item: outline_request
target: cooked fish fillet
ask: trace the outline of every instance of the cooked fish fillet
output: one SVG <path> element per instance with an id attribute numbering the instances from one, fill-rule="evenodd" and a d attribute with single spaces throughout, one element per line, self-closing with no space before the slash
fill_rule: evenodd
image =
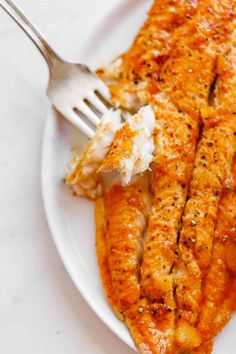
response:
<path id="1" fill-rule="evenodd" d="M 139 110 L 137 114 L 128 119 L 124 125 L 116 134 L 111 147 L 107 155 L 99 169 L 100 172 L 109 172 L 116 171 L 119 173 L 122 185 L 127 185 L 131 183 L 131 179 L 136 175 L 145 172 L 148 168 L 153 159 L 154 144 L 153 137 L 153 131 L 155 124 L 155 116 L 151 106 L 145 106 Z"/>
<path id="2" fill-rule="evenodd" d="M 102 181 L 100 176 L 97 172 L 103 160 L 108 152 L 114 138 L 116 131 L 120 129 L 122 124 L 120 111 L 110 110 L 104 114 L 93 138 L 89 142 L 84 151 L 81 157 L 82 158 L 78 158 L 72 171 L 67 177 L 66 182 L 68 185 L 72 186 L 74 190 L 78 195 L 82 195 L 92 199 L 96 198 L 102 194 Z"/>
<path id="3" fill-rule="evenodd" d="M 149 166 L 153 159 L 154 144 L 153 135 L 153 131 L 155 124 L 155 115 L 150 105 L 141 108 L 136 114 L 128 118 L 125 123 L 121 123 L 121 114 L 119 110 L 115 111 L 111 110 L 104 115 L 101 122 L 94 136 L 89 142 L 83 153 L 81 158 L 78 158 L 72 171 L 66 179 L 67 184 L 71 186 L 78 195 L 82 195 L 88 198 L 94 199 L 102 195 L 104 182 L 101 174 L 111 172 L 107 180 L 108 184 L 121 182 L 122 185 L 129 185 L 136 175 L 140 175 L 150 168 Z"/>
<path id="4" fill-rule="evenodd" d="M 225 64 L 217 82 L 216 99 L 217 105 L 215 113 L 215 117 L 212 123 L 208 122 L 205 126 L 198 146 L 190 191 L 189 199 L 186 205 L 183 217 L 183 226 L 180 234 L 178 259 L 174 268 L 175 276 L 176 297 L 178 306 L 177 317 L 176 344 L 180 347 L 180 351 L 193 349 L 198 342 L 194 340 L 199 336 L 194 328 L 201 308 L 200 307 L 202 296 L 202 278 L 206 272 L 211 263 L 213 239 L 217 213 L 222 191 L 227 181 L 231 176 L 231 171 L 233 159 L 236 149 L 236 138 L 235 101 L 233 97 L 236 88 L 235 63 L 234 48 L 227 58 L 225 53 Z M 191 331 L 193 342 L 190 340 L 188 331 Z M 186 345 L 185 340 L 188 334 L 188 340 Z"/>
<path id="5" fill-rule="evenodd" d="M 188 20 L 191 15 L 196 11 L 196 1 L 184 1 L 156 1 L 150 13 L 150 16 L 129 52 L 124 55 L 121 59 L 117 61 L 110 67 L 99 71 L 100 75 L 110 83 L 110 87 L 114 100 L 125 107 L 131 109 L 135 109 L 140 105 L 148 101 L 146 96 L 149 95 L 149 100 L 154 91 L 158 91 L 158 70 L 166 59 L 166 55 L 171 47 L 171 38 L 170 33 L 175 30 L 178 26 Z M 171 351 L 165 334 L 161 327 L 157 328 L 157 323 L 160 315 L 164 316 L 172 310 L 164 304 L 156 305 L 150 308 L 149 302 L 146 298 L 137 299 L 140 294 L 139 284 L 136 279 L 134 276 L 135 286 L 130 287 L 135 289 L 133 298 L 136 298 L 137 302 L 131 305 L 126 311 L 126 322 L 141 353 L 166 353 Z M 121 218 L 120 209 L 117 208 L 112 211 L 117 218 Z M 108 294 L 112 294 L 110 288 L 106 280 L 103 281 Z M 109 222 L 110 228 L 115 230 L 116 226 L 115 222 Z M 119 272 L 122 272 L 125 266 L 125 262 L 120 264 Z M 116 312 L 117 312 L 116 302 L 110 300 Z M 112 195 L 108 194 L 106 198 L 112 203 Z M 108 273 L 100 268 L 102 275 Z M 148 82 L 148 90 L 147 90 L 145 82 Z M 109 262 L 106 261 L 109 270 L 110 272 Z M 128 216 L 131 210 L 126 210 Z M 153 50 L 148 51 L 152 45 Z M 105 265 L 103 269 L 107 269 Z"/>
<path id="6" fill-rule="evenodd" d="M 196 11 L 198 2 L 197 0 L 161 0 L 155 1 L 148 15 L 148 19 L 143 26 L 130 49 L 124 54 L 117 59 L 110 65 L 98 70 L 98 74 L 102 79 L 108 83 L 113 99 L 117 106 L 122 106 L 132 111 L 137 109 L 147 103 L 151 102 L 154 94 L 160 92 L 159 85 L 160 80 L 159 75 L 160 69 L 167 58 L 172 47 L 174 39 L 173 34 L 178 27 L 189 21 Z"/>
<path id="7" fill-rule="evenodd" d="M 203 352 L 207 354 L 211 352 L 211 348 L 212 340 L 229 320 L 232 312 L 236 305 L 236 191 L 234 185 L 234 190 L 224 190 L 218 211 L 218 215 L 215 233 L 212 257 L 211 266 L 203 282 L 203 300 L 201 306 L 201 311 L 197 328 L 201 336 L 203 342 L 198 351 L 199 353 Z"/>
<path id="8" fill-rule="evenodd" d="M 231 26 L 234 13 L 234 2 L 229 0 L 221 1 L 200 0 L 202 1 L 156 1 L 145 24 L 130 50 L 109 66 L 98 71 L 99 75 L 108 82 L 115 102 L 132 111 L 144 104 L 151 102 L 155 110 L 156 118 L 155 141 L 156 148 L 152 179 L 154 198 L 150 215 L 142 267 L 141 292 L 139 281 L 139 270 L 133 273 L 128 270 L 125 280 L 121 270 L 126 269 L 127 258 L 121 259 L 121 253 L 116 254 L 107 252 L 107 268 L 110 272 L 109 285 L 105 285 L 110 293 L 109 287 L 114 290 L 115 301 L 111 302 L 117 311 L 123 314 L 138 347 L 142 353 L 174 353 L 187 351 L 199 346 L 201 342 L 200 336 L 191 324 L 195 324 L 197 316 L 194 312 L 198 305 L 196 301 L 201 295 L 201 268 L 195 256 L 195 244 L 190 249 L 185 245 L 184 230 L 181 234 L 180 251 L 177 250 L 177 240 L 189 185 L 192 175 L 193 165 L 200 125 L 203 121 L 206 128 L 198 150 L 195 171 L 203 169 L 201 151 L 207 155 L 207 162 L 212 166 L 208 175 L 201 179 L 203 196 L 208 204 L 213 200 L 213 207 L 209 206 L 210 220 L 212 211 L 219 201 L 221 194 L 211 196 L 215 180 L 227 178 L 227 174 L 230 169 L 234 149 L 233 145 L 232 128 L 233 119 L 228 119 L 226 124 L 224 108 L 215 115 L 215 108 L 208 104 L 217 104 L 215 98 L 209 95 L 217 74 L 224 70 L 224 56 L 228 49 L 228 37 L 232 30 Z M 127 231 L 120 230 L 119 219 L 132 217 L 133 223 L 138 222 L 140 213 L 133 218 L 133 211 L 125 207 L 130 187 L 120 189 L 117 199 L 113 197 L 113 191 L 106 193 L 106 210 L 112 208 L 114 199 L 121 207 L 114 207 L 109 218 L 109 232 L 113 241 L 121 246 L 126 242 Z M 174 280 L 177 286 L 177 320 L 176 337 L 177 349 L 173 345 L 176 315 L 175 311 Z M 216 173 L 213 164 L 216 158 L 220 161 L 221 176 L 217 176 L 213 181 L 208 179 Z M 212 155 L 208 139 L 217 139 L 215 150 L 217 156 Z M 201 245 L 202 240 L 199 236 L 197 247 L 206 260 L 209 254 L 203 252 Z M 135 250 L 135 259 L 131 257 L 133 266 L 140 264 Z M 216 96 L 220 100 L 223 84 L 218 84 L 219 91 Z M 123 284 L 130 284 L 130 295 L 127 289 L 123 290 Z M 109 251 L 109 237 L 104 239 Z M 177 265 L 173 274 L 173 264 L 177 261 Z M 210 186 L 209 191 L 205 188 L 209 181 Z M 187 217 L 184 221 L 183 231 L 187 223 Z M 189 302 L 185 311 L 185 301 Z M 218 141 L 222 134 L 223 142 Z M 191 189 L 197 188 L 193 183 Z M 196 196 L 191 194 L 190 199 Z M 185 290 L 185 279 L 187 286 Z"/>
<path id="9" fill-rule="evenodd" d="M 126 311 L 126 323 L 134 339 L 138 349 L 140 353 L 145 354 L 159 353 L 163 354 L 171 351 L 168 341 L 166 337 L 166 333 L 160 328 L 158 328 L 157 324 L 161 317 L 166 315 L 171 309 L 163 305 L 158 307 L 148 304 L 148 300 L 145 298 L 141 298 L 138 303 L 134 305 Z"/>
<path id="10" fill-rule="evenodd" d="M 115 291 L 112 283 L 111 276 L 108 263 L 108 256 L 106 246 L 106 230 L 107 224 L 105 212 L 105 205 L 104 198 L 102 197 L 96 200 L 95 209 L 96 233 L 96 251 L 102 280 L 105 292 L 109 302 L 113 309 L 119 319 L 124 320 L 124 317 L 115 295 Z"/>
<path id="11" fill-rule="evenodd" d="M 162 91 L 161 95 L 157 94 L 156 98 L 159 109 L 157 113 L 157 124 L 156 145 L 157 155 L 155 159 L 156 163 L 153 173 L 154 202 L 150 214 L 142 267 L 142 287 L 143 293 L 156 303 L 163 303 L 173 309 L 158 325 L 168 334 L 167 339 L 173 347 L 175 324 L 175 310 L 174 290 L 172 269 L 177 256 L 177 240 L 181 218 L 185 204 L 192 173 L 198 136 L 199 122 L 201 121 L 200 108 L 207 107 L 210 88 L 214 81 L 215 73 L 214 69 L 219 50 L 218 45 L 215 40 L 205 36 L 201 29 L 206 20 L 202 15 L 202 8 L 206 6 L 204 1 L 199 6 L 197 15 L 191 21 L 176 32 L 175 36 L 179 35 L 179 40 L 175 42 L 168 58 L 162 68 L 160 73 Z M 185 331 L 192 340 L 192 345 L 196 346 L 200 345 L 200 339 L 195 330 L 185 325 Z M 213 13 L 211 20 L 207 24 L 208 32 L 214 31 L 215 21 Z M 173 108 L 168 111 L 163 108 L 170 99 Z M 201 65 L 205 66 L 203 72 L 197 69 Z M 194 272 L 194 263 L 190 262 Z M 224 29 L 222 36 L 226 35 Z"/>
<path id="12" fill-rule="evenodd" d="M 153 137 L 153 131 L 155 123 L 155 115 L 150 105 L 141 108 L 136 114 L 128 118 L 127 123 L 121 123 L 121 112 L 111 110 L 104 115 L 101 122 L 94 136 L 89 142 L 83 153 L 81 158 L 78 158 L 72 171 L 66 179 L 67 184 L 71 186 L 78 195 L 86 196 L 88 198 L 94 199 L 102 195 L 104 182 L 101 173 L 109 172 L 112 177 L 109 181 L 109 185 L 112 181 L 115 183 L 121 182 L 122 185 L 128 185 L 133 181 L 135 176 L 144 173 L 148 168 L 153 159 L 154 144 Z"/>
<path id="13" fill-rule="evenodd" d="M 211 302 L 212 300 L 207 300 L 208 304 L 204 308 L 208 313 L 210 319 L 204 317 L 201 324 L 202 328 L 201 329 L 199 325 L 200 337 L 202 334 L 202 341 L 201 345 L 191 352 L 195 354 L 209 354 L 213 351 L 214 337 L 220 332 L 230 319 L 233 311 L 236 307 L 236 282 L 235 278 L 230 280 L 232 281 L 230 288 L 227 289 L 225 294 L 225 299 L 218 303 L 218 310 L 214 313 L 215 305 L 214 301 L 217 302 L 217 299 L 214 299 L 212 303 Z M 209 332 L 206 336 L 206 331 L 207 325 Z M 214 308 L 211 309 L 211 303 Z M 212 321 L 209 324 L 209 319 Z M 235 258 L 234 261 L 235 264 Z"/>
<path id="14" fill-rule="evenodd" d="M 148 188 L 146 184 L 146 175 L 140 179 L 138 184 L 127 187 L 123 187 L 115 185 L 105 193 L 105 209 L 107 225 L 106 233 L 105 237 L 106 243 L 107 258 L 113 286 L 120 309 L 123 311 L 138 301 L 140 296 L 139 273 L 139 265 L 141 260 L 142 250 L 142 242 L 146 223 L 145 216 L 148 210 L 149 200 Z"/>
<path id="15" fill-rule="evenodd" d="M 141 247 L 145 225 L 145 218 L 147 214 L 150 196 L 147 190 L 147 182 L 143 176 L 138 182 L 138 184 L 127 187 L 123 187 L 116 185 L 106 192 L 105 198 L 101 198 L 96 201 L 96 247 L 101 274 L 106 294 L 111 305 L 119 318 L 124 320 L 129 328 L 140 352 L 144 354 L 151 353 L 166 353 L 169 349 L 164 332 L 157 328 L 156 323 L 157 317 L 164 315 L 171 310 L 164 305 L 157 307 L 150 304 L 147 299 L 140 297 L 140 287 L 138 279 L 140 272 L 139 263 L 142 250 Z"/>
<path id="16" fill-rule="evenodd" d="M 208 104 L 208 98 L 212 82 L 215 76 L 214 64 L 216 64 L 217 52 L 222 54 L 228 50 L 229 46 L 228 36 L 232 33 L 233 25 L 233 19 L 235 16 L 235 2 L 227 0 L 226 1 L 218 0 L 214 1 L 208 0 L 199 1 L 196 15 L 186 24 L 178 29 L 175 34 L 175 39 L 170 56 L 161 69 L 160 78 L 160 89 L 165 91 L 173 104 L 181 111 L 190 114 L 192 118 L 199 118 L 199 114 Z"/>
<path id="17" fill-rule="evenodd" d="M 168 51 L 171 49 L 171 32 L 175 31 L 177 27 L 190 19 L 192 14 L 196 11 L 197 3 L 194 1 L 156 1 L 153 8 L 150 13 L 150 17 L 144 26 L 131 49 L 121 59 L 117 61 L 110 67 L 99 71 L 100 74 L 104 79 L 109 80 L 111 91 L 115 100 L 127 108 L 134 109 L 145 102 L 152 97 L 154 92 L 158 92 L 158 72 L 166 59 Z M 156 327 L 160 319 L 160 315 L 165 317 L 172 309 L 165 304 L 153 304 L 151 311 L 148 306 L 148 299 L 142 298 L 147 304 L 145 309 L 139 317 L 126 313 L 126 320 L 130 328 L 132 334 L 141 352 L 150 353 L 166 353 L 171 351 L 169 343 L 166 339 L 168 332 L 164 333 L 161 326 Z M 184 122 L 184 127 L 186 127 L 187 121 L 191 119 L 180 114 L 181 118 Z M 171 123 L 171 130 L 182 130 L 175 124 L 173 127 Z M 186 140 L 188 140 L 188 134 L 192 126 L 188 126 L 186 132 Z M 193 135 L 196 134 L 196 125 L 193 121 Z M 171 151 L 178 151 L 178 143 Z M 127 312 L 138 306 L 136 302 Z M 155 47 L 156 51 L 149 50 L 151 46 Z M 162 100 L 167 100 L 164 94 Z M 167 128 L 164 120 L 164 130 Z M 166 135 L 171 134 L 167 129 Z M 109 226 L 115 228 L 114 223 Z M 174 106 L 175 113 L 179 114 Z M 119 215 L 119 209 L 115 212 Z M 118 101 L 123 97 L 123 101 Z M 138 321 L 141 316 L 142 320 Z M 145 42 L 149 42 L 147 46 Z M 189 151 L 187 147 L 185 151 Z"/>
<path id="18" fill-rule="evenodd" d="M 186 348 L 183 340 L 186 330 L 190 330 L 189 324 L 195 326 L 198 315 L 201 309 L 200 305 L 202 296 L 201 287 L 201 282 L 204 271 L 210 265 L 211 257 L 211 253 L 216 217 L 222 188 L 225 180 L 230 177 L 229 173 L 232 162 L 233 156 L 235 152 L 235 138 L 234 134 L 235 126 L 235 122 L 233 128 L 231 121 L 231 126 L 228 124 L 211 129 L 204 133 L 201 139 L 195 163 L 196 165 L 191 186 L 190 198 L 187 203 L 183 219 L 183 226 L 180 235 L 178 259 L 174 270 L 177 304 L 178 307 L 177 318 L 176 342 L 181 348 L 191 349 L 189 341 Z M 206 149 L 207 144 L 212 144 L 212 150 Z M 193 332 L 193 341 L 192 345 L 195 346 L 195 337 Z"/>
<path id="19" fill-rule="evenodd" d="M 168 312 L 158 320 L 158 328 L 162 331 L 168 345 L 168 354 L 172 350 L 174 335 L 175 307 L 175 303 L 173 295 L 173 276 L 171 273 L 176 254 L 177 247 L 176 243 L 182 212 L 186 199 L 188 186 L 193 163 L 195 147 L 198 136 L 198 124 L 186 114 L 165 111 L 159 116 L 158 125 L 159 132 L 157 133 L 158 147 L 159 154 L 156 155 L 156 164 L 152 173 L 154 194 L 153 205 L 150 213 L 142 266 L 142 291 L 157 307 L 162 306 L 166 306 L 172 310 Z"/>

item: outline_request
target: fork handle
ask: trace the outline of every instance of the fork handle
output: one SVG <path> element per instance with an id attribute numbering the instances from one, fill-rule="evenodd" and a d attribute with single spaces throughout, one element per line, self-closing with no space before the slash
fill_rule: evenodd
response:
<path id="1" fill-rule="evenodd" d="M 51 70 L 56 62 L 60 61 L 59 57 L 49 45 L 43 37 L 38 30 L 20 10 L 11 0 L 0 0 L 0 5 L 13 19 L 24 31 L 37 47 L 44 57 L 49 67 L 49 70 Z"/>

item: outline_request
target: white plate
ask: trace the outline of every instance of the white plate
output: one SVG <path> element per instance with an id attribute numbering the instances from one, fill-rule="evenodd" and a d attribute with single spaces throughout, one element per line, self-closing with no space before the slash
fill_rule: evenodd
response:
<path id="1" fill-rule="evenodd" d="M 67 163 L 71 156 L 71 146 L 77 146 L 81 150 L 86 141 L 80 134 L 63 119 L 50 110 L 48 117 L 45 130 L 42 160 L 42 192 L 49 225 L 59 253 L 69 274 L 82 295 L 87 302 L 104 323 L 126 343 L 135 350 L 135 346 L 126 327 L 116 318 L 108 304 L 103 292 L 97 262 L 95 250 L 95 233 L 93 209 L 93 203 L 77 197 L 73 197 L 63 182 Z M 126 50 L 144 19 L 146 10 L 150 7 L 152 0 L 126 0 L 110 14 L 95 31 L 86 48 L 78 52 L 78 57 L 91 66 L 95 67 L 108 62 L 117 55 Z M 234 335 L 236 323 L 236 315 L 216 340 L 214 354 L 235 354 L 236 336 Z"/>

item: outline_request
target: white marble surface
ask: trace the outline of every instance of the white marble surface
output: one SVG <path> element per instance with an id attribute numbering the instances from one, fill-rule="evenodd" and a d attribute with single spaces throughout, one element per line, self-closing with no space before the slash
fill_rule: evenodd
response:
<path id="1" fill-rule="evenodd" d="M 114 354 L 129 354 L 134 353 L 127 347 L 96 317 L 83 300 L 73 284 L 63 266 L 52 241 L 43 208 L 40 185 L 40 162 L 43 131 L 49 104 L 45 94 L 48 75 L 47 67 L 35 48 L 9 17 L 0 8 L 0 159 L 1 168 L 0 179 L 0 279 L 1 283 L 0 298 L 0 353 L 5 354 Z M 122 0 L 69 0 L 61 2 L 57 0 L 17 0 L 17 3 L 38 26 L 61 55 L 71 60 L 77 60 L 78 46 L 83 46 L 97 21 L 101 21 L 108 11 Z"/>

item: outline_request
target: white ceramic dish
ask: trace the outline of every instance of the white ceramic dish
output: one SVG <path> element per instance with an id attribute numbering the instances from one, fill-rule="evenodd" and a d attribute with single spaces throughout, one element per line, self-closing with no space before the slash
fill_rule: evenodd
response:
<path id="1" fill-rule="evenodd" d="M 122 322 L 116 318 L 108 304 L 103 292 L 97 262 L 95 250 L 95 233 L 93 209 L 93 203 L 89 201 L 73 196 L 63 182 L 67 163 L 70 159 L 72 146 L 76 146 L 81 150 L 86 142 L 84 138 L 62 118 L 56 114 L 54 110 L 50 110 L 46 125 L 44 139 L 42 159 L 42 192 L 49 225 L 57 248 L 67 270 L 81 294 L 94 311 L 107 326 L 132 348 L 136 350 L 130 334 Z M 128 47 L 145 17 L 145 13 L 151 4 L 151 0 L 126 0 L 109 15 L 98 28 L 94 29 L 94 34 L 84 50 L 78 52 L 78 58 L 94 67 L 105 64 Z M 235 316 L 216 340 L 214 354 L 235 354 L 236 338 L 234 334 L 236 325 L 236 316 Z"/>

